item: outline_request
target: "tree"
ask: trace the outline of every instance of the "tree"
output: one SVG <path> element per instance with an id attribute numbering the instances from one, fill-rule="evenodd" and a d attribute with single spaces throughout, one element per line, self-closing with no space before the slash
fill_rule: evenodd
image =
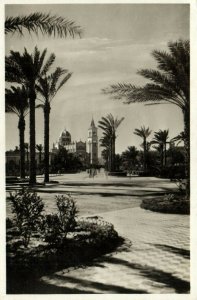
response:
<path id="1" fill-rule="evenodd" d="M 72 73 L 68 73 L 68 71 L 64 69 L 59 68 L 55 68 L 57 69 L 50 75 L 42 77 L 39 78 L 37 87 L 36 88 L 38 92 L 42 97 L 44 99 L 44 103 L 37 106 L 43 108 L 44 114 L 44 164 L 45 176 L 44 180 L 45 182 L 49 182 L 49 126 L 50 120 L 51 102 L 56 95 L 57 93 L 62 87 L 69 79 L 71 77 Z M 61 76 L 65 75 L 63 78 Z"/>
<path id="2" fill-rule="evenodd" d="M 43 145 L 41 144 L 37 144 L 36 147 L 37 151 L 38 149 L 39 155 L 39 165 L 41 166 L 42 161 L 42 157 Z"/>
<path id="3" fill-rule="evenodd" d="M 105 166 L 108 171 L 110 168 L 110 163 L 111 159 L 110 154 L 110 145 L 108 136 L 103 133 L 103 137 L 100 140 L 100 146 L 104 148 L 101 152 L 103 159 L 104 157 L 105 162 Z"/>
<path id="4" fill-rule="evenodd" d="M 146 126 L 143 126 L 139 129 L 135 129 L 134 134 L 135 134 L 143 138 L 143 154 L 144 152 L 143 159 L 143 164 L 144 172 L 148 171 L 147 170 L 147 158 L 148 146 L 147 139 L 151 133 L 151 129 L 150 131 L 149 127 L 147 128 L 144 127 Z"/>
<path id="5" fill-rule="evenodd" d="M 7 113 L 13 113 L 17 115 L 19 119 L 18 122 L 19 135 L 20 155 L 20 176 L 21 178 L 25 178 L 25 145 L 24 141 L 25 125 L 25 116 L 29 113 L 28 94 L 26 89 L 24 86 L 20 87 L 16 87 L 12 86 L 11 87 L 10 89 L 6 89 L 5 94 L 5 108 Z"/>
<path id="6" fill-rule="evenodd" d="M 160 150 L 161 154 L 161 167 L 166 166 L 166 147 L 167 143 L 170 143 L 166 140 L 168 140 L 169 136 L 168 137 L 169 130 L 159 130 L 159 131 L 154 133 L 154 138 L 151 142 L 151 144 L 156 144 L 160 147 L 158 149 Z"/>
<path id="7" fill-rule="evenodd" d="M 115 171 L 115 141 L 117 136 L 116 135 L 117 128 L 118 128 L 124 119 L 124 117 L 118 120 L 117 116 L 115 119 L 114 116 L 112 114 L 108 114 L 106 117 L 102 117 L 100 121 L 99 122 L 99 129 L 100 127 L 103 131 L 103 137 L 105 140 L 106 143 L 108 140 L 109 156 L 110 157 L 109 170 L 110 172 Z"/>
<path id="8" fill-rule="evenodd" d="M 175 42 L 169 42 L 168 44 L 169 52 L 154 50 L 152 54 L 158 64 L 156 70 L 152 69 L 142 69 L 137 73 L 154 83 L 148 83 L 141 87 L 138 87 L 132 84 L 122 84 L 112 85 L 107 89 L 103 91 L 112 95 L 117 99 L 125 99 L 127 103 L 144 102 L 150 104 L 162 104 L 166 103 L 176 105 L 182 110 L 184 122 L 184 131 L 185 135 L 184 144 L 185 150 L 186 172 L 187 183 L 186 186 L 186 193 L 189 198 L 190 186 L 190 44 L 188 40 L 179 40 Z"/>
<path id="9" fill-rule="evenodd" d="M 186 141 L 185 140 L 185 134 L 182 130 L 182 132 L 179 133 L 181 134 L 179 134 L 173 138 L 172 137 L 171 142 L 174 142 L 172 143 L 177 142 L 177 146 L 182 142 Z"/>
<path id="10" fill-rule="evenodd" d="M 73 21 L 66 20 L 63 18 L 59 16 L 43 13 L 38 12 L 27 15 L 28 16 L 7 17 L 5 21 L 5 34 L 18 32 L 21 36 L 22 35 L 25 28 L 30 34 L 32 32 L 38 34 L 38 32 L 41 32 L 42 34 L 46 34 L 50 36 L 52 35 L 55 36 L 57 35 L 62 38 L 62 37 L 66 37 L 69 35 L 73 37 L 77 35 L 81 36 L 82 30 L 79 25 L 78 27 Z"/>
<path id="11" fill-rule="evenodd" d="M 14 82 L 24 84 L 28 92 L 30 112 L 30 123 L 29 121 L 30 127 L 30 176 L 29 183 L 32 185 L 36 183 L 36 171 L 35 148 L 35 111 L 36 91 L 35 89 L 38 79 L 45 74 L 53 63 L 55 59 L 55 55 L 51 54 L 44 65 L 44 60 L 47 52 L 46 48 L 41 54 L 37 47 L 35 47 L 33 54 L 29 54 L 25 47 L 23 55 L 18 52 L 14 51 L 10 51 L 10 56 L 6 57 L 5 66 L 6 71 L 5 78 L 6 76 L 6 81 L 10 82 Z"/>
<path id="12" fill-rule="evenodd" d="M 122 155 L 121 155 L 124 167 L 131 172 L 132 169 L 136 167 L 137 161 L 138 163 L 137 157 L 139 153 L 139 152 L 135 146 L 129 146 L 123 153 L 122 151 Z"/>

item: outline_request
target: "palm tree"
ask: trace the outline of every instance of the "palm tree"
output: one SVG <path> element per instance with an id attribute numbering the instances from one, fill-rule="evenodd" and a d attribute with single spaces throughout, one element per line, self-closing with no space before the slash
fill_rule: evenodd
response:
<path id="1" fill-rule="evenodd" d="M 9 57 L 6 57 L 5 68 L 6 66 L 6 71 L 5 78 L 6 76 L 6 81 L 20 83 L 24 84 L 28 91 L 29 102 L 30 112 L 30 123 L 29 121 L 30 127 L 30 174 L 29 183 L 32 185 L 36 183 L 36 171 L 35 148 L 35 111 L 36 91 L 35 87 L 37 82 L 39 78 L 45 74 L 53 63 L 55 59 L 55 55 L 51 54 L 44 65 L 44 61 L 46 54 L 47 50 L 45 49 L 41 54 L 37 47 L 35 47 L 33 54 L 29 54 L 25 47 L 24 53 L 21 55 L 19 52 L 11 51 Z"/>
<path id="2" fill-rule="evenodd" d="M 11 87 L 10 89 L 6 89 L 5 94 L 5 106 L 6 112 L 11 113 L 13 113 L 17 115 L 19 119 L 18 124 L 19 134 L 20 154 L 20 176 L 21 178 L 25 178 L 25 146 L 24 142 L 25 122 L 25 116 L 29 113 L 28 94 L 26 89 L 24 86 L 20 87 L 16 87 L 12 86 Z"/>
<path id="3" fill-rule="evenodd" d="M 147 168 L 147 154 L 148 148 L 147 148 L 148 146 L 147 139 L 151 133 L 151 129 L 150 131 L 149 127 L 147 128 L 144 127 L 146 126 L 143 126 L 139 129 L 135 129 L 134 134 L 135 134 L 143 138 L 143 154 L 144 152 L 143 157 L 143 164 L 144 172 L 146 172 Z"/>
<path id="4" fill-rule="evenodd" d="M 171 139 L 171 142 L 177 142 L 177 146 L 182 142 L 186 141 L 185 140 L 185 134 L 182 130 L 182 132 L 180 132 L 180 134 Z"/>
<path id="5" fill-rule="evenodd" d="M 185 136 L 184 143 L 185 150 L 186 172 L 187 183 L 186 186 L 186 193 L 189 198 L 190 186 L 190 120 L 190 44 L 188 40 L 181 40 L 174 42 L 169 42 L 168 44 L 169 52 L 155 50 L 152 54 L 158 64 L 157 66 L 157 70 L 149 69 L 142 69 L 137 73 L 154 83 L 148 83 L 140 88 L 132 84 L 124 84 L 111 85 L 110 88 L 104 89 L 104 92 L 111 94 L 118 99 L 125 99 L 126 103 L 145 102 L 145 103 L 160 104 L 166 103 L 176 105 L 182 110 L 184 122 L 184 132 Z"/>
<path id="6" fill-rule="evenodd" d="M 69 35 L 73 37 L 77 35 L 81 36 L 82 31 L 80 27 L 81 26 L 74 25 L 76 24 L 72 21 L 66 20 L 63 18 L 59 16 L 44 13 L 36 12 L 26 16 L 8 17 L 6 18 L 5 23 L 5 34 L 18 32 L 19 34 L 23 35 L 24 28 L 25 29 L 30 33 L 32 32 L 38 34 L 39 30 L 42 34 L 46 34 L 50 36 L 53 35 L 53 36 L 57 35 L 60 37 L 66 37 Z"/>
<path id="7" fill-rule="evenodd" d="M 156 144 L 160 146 L 159 148 L 161 151 L 161 167 L 166 166 L 166 147 L 167 143 L 170 143 L 167 141 L 169 137 L 168 134 L 169 134 L 169 130 L 159 130 L 159 131 L 154 133 L 154 138 L 151 142 L 151 144 Z"/>
<path id="8" fill-rule="evenodd" d="M 123 152 L 122 153 L 122 159 L 123 163 L 130 172 L 136 165 L 137 161 L 137 157 L 139 153 L 139 152 L 135 146 L 130 146 Z"/>
<path id="9" fill-rule="evenodd" d="M 100 121 L 99 122 L 99 129 L 100 127 L 103 131 L 103 136 L 105 139 L 106 142 L 108 139 L 109 154 L 110 158 L 110 162 L 109 171 L 115 171 L 115 147 L 116 133 L 117 129 L 124 119 L 124 117 L 118 120 L 118 117 L 114 118 L 112 114 L 108 114 L 106 117 L 102 117 Z"/>
<path id="10" fill-rule="evenodd" d="M 106 165 L 107 170 L 110 170 L 110 166 L 111 158 L 109 138 L 106 134 L 103 133 L 103 137 L 99 140 L 100 142 L 100 146 L 104 148 L 101 153 L 103 158 L 104 158 L 105 162 L 105 167 Z"/>
<path id="11" fill-rule="evenodd" d="M 42 157 L 43 145 L 41 144 L 37 144 L 36 147 L 37 151 L 38 149 L 39 155 L 39 164 L 41 167 Z"/>
<path id="12" fill-rule="evenodd" d="M 44 163 L 45 177 L 44 181 L 49 183 L 49 126 L 50 118 L 51 102 L 57 93 L 62 87 L 69 79 L 71 77 L 72 73 L 68 73 L 68 71 L 60 68 L 56 68 L 56 70 L 50 75 L 42 77 L 39 78 L 38 84 L 36 87 L 37 90 L 44 100 L 44 103 L 37 106 L 43 108 L 44 114 Z M 63 78 L 61 76 L 65 75 Z"/>

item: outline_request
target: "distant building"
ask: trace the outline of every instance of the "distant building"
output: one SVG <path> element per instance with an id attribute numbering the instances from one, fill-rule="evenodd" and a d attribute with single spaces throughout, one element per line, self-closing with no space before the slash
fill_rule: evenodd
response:
<path id="1" fill-rule="evenodd" d="M 65 129 L 62 131 L 57 142 L 53 144 L 52 153 L 56 154 L 61 147 L 65 148 L 68 152 L 68 153 L 72 153 L 78 157 L 83 164 L 84 165 L 94 164 L 94 165 L 98 164 L 98 143 L 97 126 L 96 128 L 93 118 L 90 125 L 90 126 L 88 130 L 88 139 L 86 144 L 86 142 L 78 141 L 72 141 L 71 135 L 70 132 Z"/>
<path id="2" fill-rule="evenodd" d="M 89 153 L 90 157 L 90 164 L 93 165 L 97 165 L 98 163 L 98 140 L 97 127 L 95 125 L 93 118 L 92 119 L 90 126 L 88 130 L 88 147 L 87 152 Z"/>
<path id="3" fill-rule="evenodd" d="M 69 132 L 65 129 L 61 132 L 58 142 L 54 143 L 53 146 L 52 151 L 53 153 L 57 153 L 57 152 L 61 147 L 65 148 L 68 152 L 68 153 L 72 153 L 78 157 L 83 164 L 84 165 L 88 165 L 89 163 L 89 156 L 86 150 L 86 142 L 78 141 L 72 141 L 70 132 Z"/>

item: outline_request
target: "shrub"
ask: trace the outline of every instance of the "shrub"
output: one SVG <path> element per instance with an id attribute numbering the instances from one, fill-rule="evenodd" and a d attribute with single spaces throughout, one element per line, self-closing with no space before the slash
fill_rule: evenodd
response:
<path id="1" fill-rule="evenodd" d="M 22 238 L 23 244 L 26 248 L 28 245 L 33 231 L 37 230 L 40 224 L 42 216 L 41 214 L 43 210 L 44 206 L 44 205 L 41 199 L 35 192 L 31 192 L 27 189 L 23 189 L 14 193 L 14 194 L 10 193 L 10 198 L 12 205 L 12 211 L 14 215 L 14 219 L 13 220 L 16 227 L 17 227 Z"/>
<path id="2" fill-rule="evenodd" d="M 190 212 L 190 205 L 189 200 L 185 199 L 185 197 L 181 194 L 167 194 L 159 198 L 149 199 L 143 199 L 142 203 L 141 204 L 141 208 L 142 208 L 157 212 L 173 214 L 189 214 Z"/>
<path id="3" fill-rule="evenodd" d="M 61 244 L 64 242 L 68 233 L 69 232 L 74 230 L 76 225 L 76 221 L 77 211 L 76 205 L 74 201 L 70 195 L 65 195 L 67 196 L 62 195 L 58 195 L 57 197 L 56 195 L 56 203 L 58 211 L 58 213 L 56 214 L 49 214 L 44 217 L 42 227 L 44 233 L 44 237 L 45 241 L 52 245 Z"/>
<path id="4" fill-rule="evenodd" d="M 60 218 L 61 226 L 63 231 L 73 231 L 76 225 L 76 217 L 78 212 L 76 206 L 76 204 L 70 195 L 69 194 L 65 196 L 64 195 L 60 195 L 56 196 L 56 202 L 58 210 L 59 220 Z"/>
<path id="5" fill-rule="evenodd" d="M 13 227 L 14 226 L 13 221 L 13 220 L 7 217 L 6 220 L 6 229 L 9 229 Z"/>
<path id="6" fill-rule="evenodd" d="M 60 242 L 61 242 L 62 238 L 61 224 L 59 218 L 57 214 L 47 214 L 43 219 L 42 227 L 44 234 L 44 239 L 47 243 L 52 244 L 56 244 Z"/>
<path id="7" fill-rule="evenodd" d="M 89 219 L 82 220 L 78 222 L 78 226 L 77 229 L 80 233 L 80 231 L 85 234 L 78 234 L 78 239 L 86 241 L 88 243 L 97 245 L 98 247 L 101 246 L 107 241 L 109 242 L 115 239 L 117 239 L 118 235 L 114 228 L 112 224 L 102 220 L 101 218 L 87 218 Z M 89 233 L 88 235 L 86 234 Z"/>

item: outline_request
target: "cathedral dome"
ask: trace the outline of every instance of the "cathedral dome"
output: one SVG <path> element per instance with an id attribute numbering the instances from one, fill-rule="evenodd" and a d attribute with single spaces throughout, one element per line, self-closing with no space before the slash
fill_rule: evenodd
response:
<path id="1" fill-rule="evenodd" d="M 63 146 L 71 143 L 71 135 L 65 128 L 60 135 L 59 142 L 61 146 Z"/>

